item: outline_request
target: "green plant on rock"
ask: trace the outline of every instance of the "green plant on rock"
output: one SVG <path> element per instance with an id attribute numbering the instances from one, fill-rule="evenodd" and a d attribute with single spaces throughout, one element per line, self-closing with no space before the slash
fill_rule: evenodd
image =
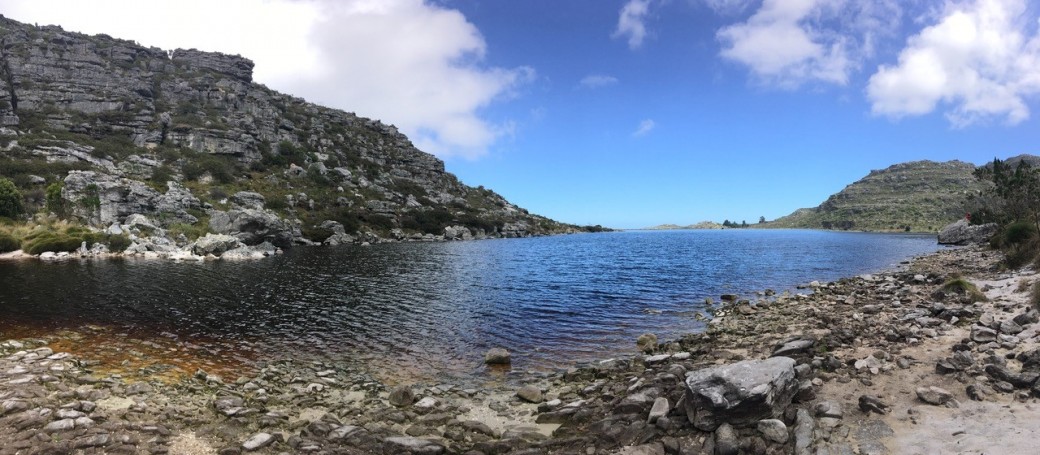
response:
<path id="1" fill-rule="evenodd" d="M 100 209 L 100 194 L 99 187 L 95 184 L 88 184 L 84 191 L 85 195 L 79 201 L 82 207 L 95 212 Z"/>
<path id="2" fill-rule="evenodd" d="M 0 178 L 0 217 L 14 218 L 20 216 L 24 211 L 23 196 L 13 182 L 5 178 Z"/>
<path id="3" fill-rule="evenodd" d="M 51 184 L 46 188 L 45 194 L 47 210 L 61 217 L 66 217 L 66 205 L 65 201 L 62 197 L 63 181 L 59 181 Z"/>

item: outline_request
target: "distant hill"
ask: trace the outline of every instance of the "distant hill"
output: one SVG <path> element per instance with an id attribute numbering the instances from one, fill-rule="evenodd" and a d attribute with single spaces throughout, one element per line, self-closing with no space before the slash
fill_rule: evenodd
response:
<path id="1" fill-rule="evenodd" d="M 701 222 L 694 224 L 683 226 L 672 224 L 664 224 L 652 227 L 644 228 L 648 230 L 669 230 L 692 229 L 721 229 L 723 228 L 722 224 L 710 221 L 701 221 Z"/>
<path id="2" fill-rule="evenodd" d="M 926 161 L 915 161 L 894 165 L 882 170 L 871 171 L 867 176 L 851 184 L 816 207 L 799 209 L 764 226 L 774 228 L 800 228 L 878 231 L 897 231 L 934 232 L 963 216 L 966 196 L 986 187 L 973 176 L 976 165 L 959 161 L 940 162 Z M 1040 159 L 1027 155 L 1015 159 Z"/>

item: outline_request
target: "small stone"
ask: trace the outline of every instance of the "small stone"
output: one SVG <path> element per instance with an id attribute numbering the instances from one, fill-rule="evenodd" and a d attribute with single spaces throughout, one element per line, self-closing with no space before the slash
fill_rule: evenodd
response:
<path id="1" fill-rule="evenodd" d="M 796 420 L 794 432 L 795 442 L 795 455 L 810 455 L 813 444 L 813 437 L 815 429 L 815 422 L 806 409 L 798 409 L 796 413 Z"/>
<path id="2" fill-rule="evenodd" d="M 75 423 L 73 419 L 62 419 L 51 422 L 45 426 L 44 425 L 43 431 L 47 433 L 51 433 L 70 430 L 75 427 Z"/>
<path id="3" fill-rule="evenodd" d="M 355 426 L 349 425 L 343 425 L 332 430 L 326 435 L 327 439 L 332 440 L 336 440 L 343 439 L 358 431 L 360 428 Z"/>
<path id="4" fill-rule="evenodd" d="M 989 328 L 977 325 L 971 327 L 971 340 L 980 343 L 987 343 L 995 341 L 997 336 L 997 332 Z"/>
<path id="5" fill-rule="evenodd" d="M 814 409 L 816 417 L 824 418 L 823 417 L 842 419 L 843 417 L 843 411 L 841 406 L 839 403 L 832 401 L 822 401 L 816 405 Z"/>
<path id="6" fill-rule="evenodd" d="M 651 424 L 656 423 L 658 419 L 667 415 L 670 410 L 670 405 L 669 400 L 665 397 L 657 397 L 649 413 L 647 422 Z"/>
<path id="7" fill-rule="evenodd" d="M 739 442 L 734 428 L 729 423 L 723 423 L 716 429 L 714 434 L 716 455 L 737 455 L 739 452 Z"/>
<path id="8" fill-rule="evenodd" d="M 507 365 L 511 363 L 511 355 L 508 350 L 501 348 L 493 348 L 488 351 L 485 356 L 485 363 L 492 365 Z"/>
<path id="9" fill-rule="evenodd" d="M 415 400 L 415 395 L 411 387 L 404 385 L 400 385 L 391 392 L 388 399 L 393 406 L 402 407 L 411 405 Z"/>
<path id="10" fill-rule="evenodd" d="M 875 412 L 879 414 L 883 414 L 887 413 L 889 409 L 889 405 L 883 402 L 877 397 L 869 395 L 861 395 L 858 400 L 859 408 L 864 412 L 868 414 L 872 412 Z"/>
<path id="11" fill-rule="evenodd" d="M 657 348 L 658 340 L 657 336 L 651 333 L 647 333 L 638 337 L 636 341 L 637 348 L 642 352 L 647 353 L 653 352 Z"/>
<path id="12" fill-rule="evenodd" d="M 406 453 L 420 455 L 438 455 L 446 452 L 444 447 L 432 441 L 411 437 L 404 436 L 402 437 L 390 437 L 384 441 L 394 450 L 388 453 Z"/>
<path id="13" fill-rule="evenodd" d="M 757 424 L 757 429 L 765 439 L 780 444 L 785 444 L 788 440 L 789 436 L 786 425 L 781 420 L 775 419 L 765 419 L 759 421 Z"/>
<path id="14" fill-rule="evenodd" d="M 939 406 L 944 405 L 951 401 L 953 399 L 953 395 L 944 389 L 938 387 L 930 386 L 928 387 L 919 387 L 915 390 L 917 395 L 920 400 L 926 403 Z"/>
<path id="15" fill-rule="evenodd" d="M 527 402 L 532 403 L 540 403 L 543 399 L 542 393 L 540 389 L 532 385 L 526 385 L 517 390 L 516 396 Z"/>
<path id="16" fill-rule="evenodd" d="M 254 451 L 265 447 L 275 442 L 275 436 L 265 432 L 260 432 L 251 437 L 242 444 L 242 448 L 247 451 Z"/>
<path id="17" fill-rule="evenodd" d="M 412 406 L 416 412 L 423 414 L 427 413 L 433 410 L 439 403 L 435 398 L 431 397 L 425 397 L 420 400 Z"/>

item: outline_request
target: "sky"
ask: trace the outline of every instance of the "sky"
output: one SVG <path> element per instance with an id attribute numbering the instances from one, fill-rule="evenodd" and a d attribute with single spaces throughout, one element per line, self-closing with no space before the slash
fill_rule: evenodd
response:
<path id="1" fill-rule="evenodd" d="M 65 30 L 114 36 L 165 49 L 189 48 L 243 55 L 255 61 L 254 80 L 278 91 L 398 126 L 421 149 L 439 156 L 464 183 L 488 187 L 528 210 L 565 222 L 627 228 L 726 220 L 752 222 L 780 217 L 802 207 L 812 207 L 873 170 L 912 160 L 984 162 L 1025 153 L 1040 154 L 1040 2 L 1021 0 L 227 0 L 132 1 L 128 0 L 0 0 L 0 14 L 22 22 L 61 25 Z"/>

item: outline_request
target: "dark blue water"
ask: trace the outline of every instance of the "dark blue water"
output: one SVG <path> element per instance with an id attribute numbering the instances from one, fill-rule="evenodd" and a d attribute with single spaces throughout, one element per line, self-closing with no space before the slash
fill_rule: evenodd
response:
<path id="1" fill-rule="evenodd" d="M 261 358 L 311 355 L 326 359 L 361 359 L 385 368 L 427 375 L 469 375 L 482 369 L 482 354 L 491 347 L 505 347 L 514 353 L 514 368 L 553 368 L 634 351 L 634 338 L 648 331 L 666 339 L 703 328 L 692 316 L 703 307 L 703 299 L 725 293 L 748 294 L 768 288 L 780 291 L 814 280 L 826 281 L 897 266 L 900 261 L 938 249 L 934 236 L 783 230 L 726 230 L 722 231 L 645 231 L 467 242 L 375 245 L 368 247 L 296 248 L 276 258 L 252 262 L 179 263 L 142 260 L 78 261 L 54 264 L 25 261 L 0 263 L 0 332 L 7 326 L 30 326 L 46 330 L 94 325 L 169 336 L 248 351 Z"/>

